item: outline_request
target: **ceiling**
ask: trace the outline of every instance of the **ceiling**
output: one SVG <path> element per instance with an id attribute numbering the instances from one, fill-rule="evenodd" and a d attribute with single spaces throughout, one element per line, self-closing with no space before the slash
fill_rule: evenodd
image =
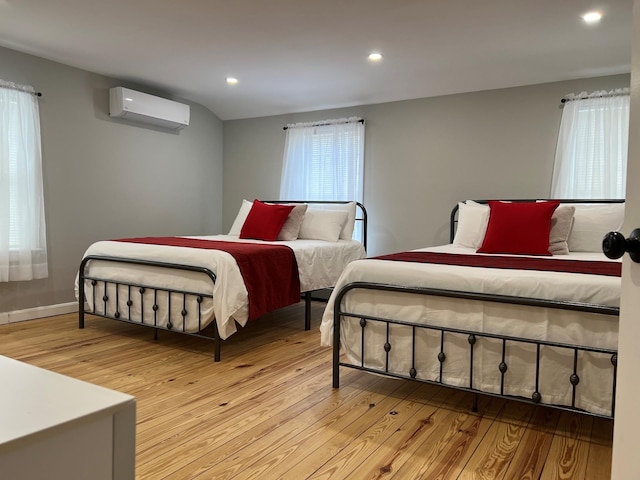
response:
<path id="1" fill-rule="evenodd" d="M 143 85 L 200 103 L 224 120 L 237 119 L 385 102 L 630 72 L 633 0 L 453 0 L 25 0 L 0 0 L 0 45 L 86 70 Z M 579 16 L 595 8 L 605 14 L 598 26 L 587 26 Z M 373 65 L 366 57 L 373 50 L 383 53 L 383 61 Z M 236 86 L 226 85 L 225 78 L 231 76 L 240 79 Z"/>

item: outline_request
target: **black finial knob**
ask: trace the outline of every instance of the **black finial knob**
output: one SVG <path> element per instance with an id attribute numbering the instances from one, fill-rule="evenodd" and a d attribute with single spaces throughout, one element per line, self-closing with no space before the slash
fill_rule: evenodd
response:
<path id="1" fill-rule="evenodd" d="M 604 253 L 608 258 L 615 259 L 622 257 L 626 250 L 626 240 L 623 234 L 617 231 L 613 231 L 606 234 L 602 242 L 602 249 Z"/>
<path id="2" fill-rule="evenodd" d="M 608 258 L 615 259 L 622 257 L 625 251 L 629 253 L 629 255 L 634 262 L 640 263 L 640 229 L 634 229 L 626 240 L 621 232 L 610 232 L 605 235 L 602 242 L 602 249 L 604 253 Z"/>

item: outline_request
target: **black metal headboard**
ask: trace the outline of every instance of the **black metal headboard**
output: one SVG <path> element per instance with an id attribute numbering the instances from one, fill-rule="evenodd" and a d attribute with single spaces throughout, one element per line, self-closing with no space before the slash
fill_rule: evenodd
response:
<path id="1" fill-rule="evenodd" d="M 580 204 L 596 204 L 617 203 L 621 203 L 625 202 L 625 199 L 495 199 L 498 200 L 512 202 L 534 202 L 540 200 L 544 200 L 559 201 L 564 204 L 569 204 L 573 203 Z M 459 207 L 457 202 L 450 214 L 450 243 L 453 243 L 457 224 L 457 215 Z M 491 200 L 472 200 L 475 202 L 485 204 Z"/>

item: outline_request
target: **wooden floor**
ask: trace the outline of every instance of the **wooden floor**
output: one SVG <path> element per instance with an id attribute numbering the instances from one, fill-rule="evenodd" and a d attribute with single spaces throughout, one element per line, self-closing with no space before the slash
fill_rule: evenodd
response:
<path id="1" fill-rule="evenodd" d="M 75 314 L 0 326 L 0 354 L 137 397 L 137 479 L 378 479 L 609 479 L 611 461 L 612 421 L 480 396 L 479 413 L 471 413 L 471 395 L 445 388 L 380 377 L 343 368 L 340 389 L 331 388 L 331 349 L 320 346 L 318 329 L 323 304 L 314 304 L 312 331 L 303 331 L 303 304 L 261 318 L 223 343 L 221 363 L 213 363 L 211 342 L 162 331 L 156 342 L 150 329 L 88 316 L 86 329 L 79 331 Z"/>

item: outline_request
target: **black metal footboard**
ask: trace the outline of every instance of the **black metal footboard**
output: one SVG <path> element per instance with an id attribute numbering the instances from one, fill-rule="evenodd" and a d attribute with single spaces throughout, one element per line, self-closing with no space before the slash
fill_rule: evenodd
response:
<path id="1" fill-rule="evenodd" d="M 208 268 L 185 265 L 115 257 L 93 256 L 86 256 L 82 261 L 79 268 L 78 286 L 79 328 L 84 328 L 85 318 L 85 313 L 138 325 L 154 328 L 156 337 L 158 330 L 174 331 L 214 341 L 214 358 L 216 362 L 220 360 L 221 343 L 215 321 L 213 321 L 213 336 L 198 333 L 203 329 L 201 305 L 205 298 L 213 298 L 213 285 L 216 280 L 216 275 Z M 120 282 L 112 279 L 106 279 L 86 274 L 85 267 L 92 260 L 128 265 L 139 265 L 157 267 L 165 269 L 196 272 L 208 276 L 212 286 L 209 293 L 187 291 L 163 288 L 149 284 Z M 172 297 L 175 303 L 176 298 L 181 299 L 182 305 L 180 312 L 181 328 L 175 329 L 176 319 L 172 317 Z M 85 288 L 85 280 L 90 282 L 91 288 L 92 309 L 85 309 L 85 301 L 88 297 Z M 188 318 L 194 318 L 197 322 L 198 327 L 197 332 L 186 332 L 186 326 Z M 190 299 L 194 299 L 197 303 L 197 312 L 190 312 L 186 307 Z M 116 296 L 114 306 L 109 310 L 109 300 L 108 289 L 112 289 Z M 120 311 L 120 295 L 124 295 L 126 299 L 126 311 Z M 132 314 L 132 308 L 137 303 L 140 309 L 140 316 L 136 319 Z M 152 321 L 148 321 L 145 317 L 145 307 L 152 311 Z M 161 292 L 166 294 L 167 302 L 158 302 L 158 296 Z M 152 292 L 153 302 L 145 302 L 144 295 Z M 166 322 L 160 322 L 157 318 L 166 316 Z"/>
<path id="2" fill-rule="evenodd" d="M 613 349 L 538 340 L 528 338 L 409 322 L 401 319 L 379 317 L 350 311 L 343 306 L 343 299 L 354 290 L 384 291 L 429 296 L 458 298 L 478 301 L 578 311 L 610 316 L 619 316 L 619 308 L 584 303 L 544 300 L 540 299 L 427 288 L 419 288 L 363 282 L 355 282 L 346 285 L 337 292 L 334 302 L 333 333 L 333 388 L 339 388 L 340 367 L 347 367 L 392 377 L 401 378 L 456 388 L 474 393 L 474 409 L 477 408 L 477 393 L 513 399 L 534 404 L 542 404 L 563 410 L 576 411 L 598 417 L 613 418 L 615 411 L 617 360 L 617 351 Z M 576 402 L 577 390 L 588 382 L 590 378 L 579 378 L 579 360 L 584 352 L 605 356 L 610 370 L 611 403 L 607 413 L 595 413 L 579 408 Z M 573 361 L 571 372 L 566 379 L 566 389 L 571 392 L 570 406 L 545 402 L 545 393 L 540 391 L 541 379 L 541 350 L 548 347 L 572 353 Z M 505 377 L 510 367 L 506 358 L 506 351 L 515 345 L 525 345 L 535 353 L 535 375 L 530 380 L 530 397 L 516 396 L 505 393 Z M 499 344 L 497 356 L 501 359 L 495 363 L 495 374 L 499 379 L 494 391 L 488 391 L 478 388 L 474 381 L 474 351 L 485 338 Z M 443 382 L 443 367 L 452 360 L 446 346 L 445 338 L 450 335 L 466 336 L 465 369 L 462 373 L 467 382 L 464 386 Z M 416 336 L 418 331 L 428 331 L 440 338 L 440 346 L 432 351 L 418 353 L 428 355 L 435 366 L 438 361 L 440 371 L 435 379 L 422 379 L 416 363 Z M 402 325 L 411 331 L 411 365 L 406 372 L 393 371 L 389 364 L 390 353 L 394 346 L 394 339 L 390 331 L 394 325 Z M 341 320 L 348 317 L 360 323 L 360 363 L 341 361 Z M 378 346 L 384 350 L 386 359 L 384 368 L 375 368 L 365 365 L 365 331 L 374 324 L 381 325 L 381 331 L 386 330 L 384 344 Z"/>
<path id="3" fill-rule="evenodd" d="M 201 307 L 204 299 L 212 299 L 213 286 L 216 281 L 216 274 L 204 267 L 127 258 L 94 255 L 85 257 L 80 263 L 78 278 L 78 296 L 79 328 L 84 328 L 85 313 L 138 325 L 154 328 L 156 340 L 158 330 L 167 330 L 214 341 L 214 359 L 217 363 L 221 357 L 221 341 L 215 320 L 211 324 L 211 335 L 201 333 L 204 327 Z M 85 266 L 92 260 L 127 265 L 149 266 L 172 270 L 200 273 L 207 276 L 212 284 L 207 293 L 164 288 L 150 283 L 133 283 L 87 275 Z M 303 292 L 305 304 L 305 330 L 310 330 L 312 292 Z M 186 331 L 186 323 L 191 320 L 198 326 L 196 331 Z M 176 301 L 181 303 L 178 320 L 173 316 Z M 88 298 L 87 294 L 91 296 L 93 309 L 85 309 L 85 302 Z M 139 306 L 140 313 L 137 317 L 131 313 L 134 306 Z M 152 321 L 145 318 L 145 309 L 152 312 Z M 197 307 L 194 311 L 186 306 L 195 300 Z M 90 282 L 91 292 L 86 292 L 85 280 Z M 110 304 L 109 290 L 115 295 L 114 302 Z M 150 293 L 153 299 L 144 301 Z M 160 296 L 166 299 L 162 302 L 157 300 Z M 124 300 L 126 308 L 119 308 Z M 158 319 L 165 318 L 164 322 Z"/>

